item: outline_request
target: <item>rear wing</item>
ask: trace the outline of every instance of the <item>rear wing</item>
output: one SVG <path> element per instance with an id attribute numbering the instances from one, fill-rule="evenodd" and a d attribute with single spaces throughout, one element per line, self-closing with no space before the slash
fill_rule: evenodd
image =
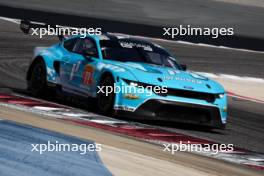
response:
<path id="1" fill-rule="evenodd" d="M 32 29 L 36 29 L 45 28 L 45 29 L 52 28 L 56 29 L 56 25 L 50 25 L 41 23 L 33 22 L 26 20 L 21 20 L 20 25 L 20 29 L 21 29 L 23 33 L 28 34 L 30 33 Z M 62 41 L 66 38 L 64 36 L 60 34 L 61 35 L 57 35 L 60 41 Z"/>

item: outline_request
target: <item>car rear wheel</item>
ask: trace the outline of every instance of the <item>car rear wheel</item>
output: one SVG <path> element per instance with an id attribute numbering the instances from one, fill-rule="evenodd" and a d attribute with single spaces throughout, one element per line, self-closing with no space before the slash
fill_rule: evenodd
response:
<path id="1" fill-rule="evenodd" d="M 114 78 L 113 80 L 112 76 L 106 76 L 101 80 L 100 87 L 103 87 L 104 92 L 98 92 L 97 97 L 97 104 L 99 111 L 100 112 L 104 114 L 108 114 L 108 115 L 113 113 L 113 109 L 115 98 L 115 94 L 113 90 L 114 90 Z M 105 91 L 111 89 L 106 87 L 112 87 L 111 90 L 113 91 L 109 92 L 107 92 Z"/>
<path id="2" fill-rule="evenodd" d="M 35 96 L 45 96 L 46 92 L 47 85 L 46 76 L 47 78 L 46 68 L 45 64 L 43 60 L 40 60 L 34 63 L 33 64 L 30 75 L 28 82 L 28 89 L 31 94 Z"/>

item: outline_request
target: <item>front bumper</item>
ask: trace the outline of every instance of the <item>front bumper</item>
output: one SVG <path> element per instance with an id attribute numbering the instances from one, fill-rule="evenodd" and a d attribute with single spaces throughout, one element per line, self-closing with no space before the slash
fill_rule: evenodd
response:
<path id="1" fill-rule="evenodd" d="M 215 106 L 210 106 L 180 102 L 166 100 L 150 99 L 138 107 L 135 111 L 131 112 L 123 110 L 117 110 L 117 115 L 135 118 L 147 120 L 162 120 L 180 122 L 195 124 L 217 128 L 224 128 L 225 126 L 221 119 L 221 114 L 219 108 Z"/>

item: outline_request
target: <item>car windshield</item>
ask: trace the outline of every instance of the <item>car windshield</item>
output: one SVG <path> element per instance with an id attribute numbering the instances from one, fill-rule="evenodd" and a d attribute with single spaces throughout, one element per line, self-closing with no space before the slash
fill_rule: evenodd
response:
<path id="1" fill-rule="evenodd" d="M 170 56 L 168 52 L 167 53 L 164 49 L 154 46 L 150 46 L 142 44 L 135 44 L 134 42 L 132 46 L 131 43 L 124 43 L 126 44 L 118 45 L 114 44 L 112 45 L 106 44 L 108 45 L 102 44 L 101 45 L 103 57 L 103 58 L 107 60 L 113 60 L 123 62 L 137 62 L 153 64 L 162 66 L 167 67 L 176 68 L 174 69 L 179 69 L 178 63 L 177 63 L 175 59 Z"/>

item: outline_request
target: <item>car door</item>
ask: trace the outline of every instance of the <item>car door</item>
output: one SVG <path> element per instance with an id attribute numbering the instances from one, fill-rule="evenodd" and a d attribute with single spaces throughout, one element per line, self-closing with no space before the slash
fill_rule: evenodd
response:
<path id="1" fill-rule="evenodd" d="M 96 68 L 99 60 L 98 55 L 98 50 L 96 44 L 96 43 L 93 38 L 87 37 L 85 38 L 79 38 L 76 42 L 74 46 L 70 55 L 71 57 L 70 61 L 67 66 L 65 65 L 64 69 L 67 70 L 68 74 L 67 79 L 67 85 L 68 91 L 72 91 L 74 93 L 83 95 L 90 96 L 93 91 L 94 91 L 94 87 L 96 84 L 95 77 L 97 76 L 97 72 Z"/>
<path id="2" fill-rule="evenodd" d="M 80 38 L 71 38 L 73 39 L 69 39 L 63 42 L 63 46 L 64 50 L 61 60 L 60 69 L 60 77 L 63 91 L 71 91 L 75 92 L 76 87 L 75 82 L 74 80 L 76 79 L 75 70 L 79 69 L 78 68 L 76 64 L 77 63 L 79 59 L 79 55 L 78 54 L 73 52 L 73 50 L 77 43 L 79 39 Z"/>

